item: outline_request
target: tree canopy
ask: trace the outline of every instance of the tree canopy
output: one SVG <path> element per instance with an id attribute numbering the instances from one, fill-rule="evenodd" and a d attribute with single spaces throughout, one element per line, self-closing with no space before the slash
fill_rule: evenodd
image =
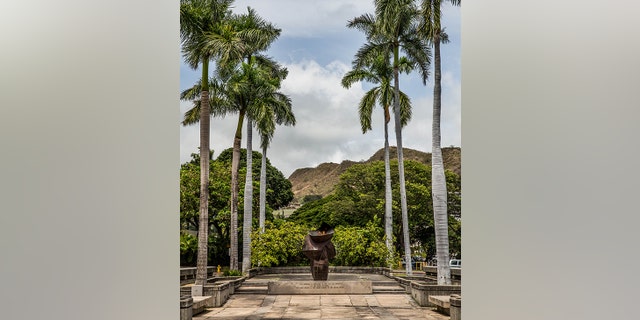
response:
<path id="1" fill-rule="evenodd" d="M 340 181 L 336 186 L 333 193 L 319 200 L 306 203 L 298 209 L 288 218 L 292 221 L 317 226 L 323 221 L 336 226 L 354 226 L 364 228 L 372 221 L 379 223 L 379 227 L 383 228 L 382 222 L 384 217 L 384 162 L 379 161 L 368 163 L 356 164 L 345 171 L 340 177 Z M 431 167 L 412 160 L 405 160 L 405 168 L 410 238 L 414 247 L 430 256 L 435 252 L 433 213 L 431 197 Z M 448 187 L 450 207 L 449 218 L 451 222 L 450 230 L 451 252 L 460 253 L 460 177 L 452 172 L 447 170 L 446 174 Z M 396 251 L 402 252 L 403 248 L 399 196 L 399 183 L 397 167 L 397 160 L 391 160 L 393 200 L 394 234 Z"/>
<path id="2" fill-rule="evenodd" d="M 230 186 L 232 148 L 224 150 L 215 160 L 210 162 L 209 196 L 209 260 L 217 264 L 227 264 L 229 259 L 226 248 L 229 244 L 230 208 L 229 198 Z M 200 192 L 199 187 L 200 163 L 198 154 L 192 154 L 192 160 L 181 165 L 180 174 L 180 224 L 182 230 L 198 230 L 199 222 L 199 198 Z M 293 193 L 291 189 L 291 184 L 277 168 L 273 167 L 267 158 L 267 201 L 266 220 L 273 220 L 273 210 L 287 205 L 293 198 Z M 190 247 L 196 242 L 191 241 L 188 235 L 181 236 L 181 255 L 191 255 Z M 240 174 L 245 174 L 246 149 L 242 149 Z M 260 163 L 254 163 L 252 173 L 257 178 L 260 173 Z M 190 263 L 190 258 L 186 256 L 181 256 L 181 263 Z M 253 158 L 261 159 L 263 154 L 253 151 Z M 256 211 L 259 205 L 258 199 L 254 199 L 253 205 Z M 258 190 L 260 184 L 258 182 L 253 184 L 254 192 Z M 257 225 L 257 219 L 254 219 L 253 223 Z M 242 187 L 245 181 L 241 181 Z M 239 197 L 243 197 L 242 191 Z"/>

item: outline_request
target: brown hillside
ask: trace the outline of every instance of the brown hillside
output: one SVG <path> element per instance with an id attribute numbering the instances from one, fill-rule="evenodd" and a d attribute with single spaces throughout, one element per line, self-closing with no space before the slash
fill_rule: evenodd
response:
<path id="1" fill-rule="evenodd" d="M 352 165 L 358 162 L 346 160 L 339 164 L 333 163 L 323 163 L 315 168 L 303 168 L 295 170 L 288 179 L 292 184 L 292 190 L 294 194 L 294 202 L 300 203 L 303 197 L 307 195 L 320 195 L 324 196 L 330 193 L 335 185 L 339 182 L 339 176 Z"/>
<path id="2" fill-rule="evenodd" d="M 461 176 L 461 149 L 458 147 L 444 147 L 442 149 L 443 159 L 445 170 L 450 170 Z M 426 153 L 421 151 L 405 148 L 404 147 L 403 158 L 406 160 L 413 160 L 418 161 L 427 165 L 431 165 L 431 153 Z M 384 149 L 380 149 L 370 158 L 365 162 L 378 161 L 384 161 Z M 390 159 L 397 159 L 397 147 L 390 147 Z"/>
<path id="3" fill-rule="evenodd" d="M 333 163 L 323 163 L 315 168 L 303 168 L 295 170 L 288 179 L 292 184 L 292 190 L 294 194 L 294 202 L 301 203 L 305 195 L 320 195 L 324 197 L 330 193 L 339 181 L 339 176 L 352 165 L 358 163 L 350 160 L 346 160 L 339 164 Z M 447 147 L 442 149 L 445 169 L 450 170 L 460 175 L 461 174 L 460 147 Z M 411 149 L 405 148 L 403 155 L 405 160 L 415 160 L 430 165 L 431 163 L 431 154 Z M 365 162 L 382 161 L 384 154 L 384 149 L 380 149 Z M 390 159 L 397 159 L 397 147 L 390 147 Z"/>

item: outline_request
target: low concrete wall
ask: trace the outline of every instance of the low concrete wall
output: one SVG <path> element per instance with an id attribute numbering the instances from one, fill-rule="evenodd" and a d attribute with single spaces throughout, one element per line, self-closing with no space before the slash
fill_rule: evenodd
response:
<path id="1" fill-rule="evenodd" d="M 196 273 L 197 268 L 193 267 L 188 267 L 184 268 L 180 268 L 180 280 L 182 281 L 187 280 L 191 280 L 195 279 Z M 209 266 L 211 267 L 207 267 L 207 273 L 208 277 L 209 277 L 213 276 L 215 272 L 217 267 Z"/>
<path id="2" fill-rule="evenodd" d="M 224 305 L 231 295 L 235 294 L 235 289 L 241 286 L 246 279 L 246 277 L 226 277 L 224 278 L 216 278 L 213 283 L 209 283 L 204 286 L 202 294 L 211 298 L 204 301 L 204 305 L 202 306 L 198 305 L 198 309 L 196 311 L 195 307 L 192 307 L 192 315 L 202 311 L 203 307 L 220 307 Z M 191 298 L 192 293 L 191 286 L 184 286 L 180 288 L 181 300 L 181 307 L 182 305 L 182 299 L 187 298 Z"/>
<path id="3" fill-rule="evenodd" d="M 254 268 L 249 271 L 249 277 L 262 274 L 290 274 L 307 273 L 311 273 L 310 266 L 297 266 L 295 267 L 264 267 Z M 379 267 L 365 267 L 343 266 L 329 266 L 329 273 L 340 273 L 363 274 L 368 274 L 368 273 L 389 275 L 390 272 L 389 268 Z"/>
<path id="4" fill-rule="evenodd" d="M 450 273 L 452 282 L 454 282 L 454 284 L 459 284 L 461 280 L 461 269 L 459 268 L 450 268 Z M 424 271 L 426 276 L 436 277 L 437 279 L 437 267 L 435 266 L 428 266 L 426 267 L 425 267 L 423 271 Z"/>
<path id="5" fill-rule="evenodd" d="M 413 298 L 420 306 L 425 307 L 433 307 L 434 305 L 428 301 L 429 296 L 448 296 L 452 294 L 461 294 L 461 285 L 446 285 L 428 284 L 412 281 L 410 287 L 410 293 Z"/>
<path id="6" fill-rule="evenodd" d="M 210 296 L 213 298 L 206 303 L 206 307 L 221 307 L 228 299 L 230 295 L 230 289 L 231 285 L 227 282 L 228 283 L 224 283 L 209 285 L 204 285 L 204 296 Z"/>

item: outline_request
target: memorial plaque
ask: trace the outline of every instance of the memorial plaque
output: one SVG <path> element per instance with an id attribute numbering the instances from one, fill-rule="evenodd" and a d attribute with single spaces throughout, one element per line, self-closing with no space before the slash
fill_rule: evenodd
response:
<path id="1" fill-rule="evenodd" d="M 283 295 L 308 294 L 372 294 L 372 282 L 368 280 L 361 280 L 359 281 L 274 281 L 268 282 L 268 294 Z"/>

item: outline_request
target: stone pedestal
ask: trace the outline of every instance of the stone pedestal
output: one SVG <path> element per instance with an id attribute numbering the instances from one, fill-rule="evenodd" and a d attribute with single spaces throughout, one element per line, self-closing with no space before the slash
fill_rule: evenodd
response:
<path id="1" fill-rule="evenodd" d="M 180 300 L 180 320 L 192 320 L 192 310 L 193 300 L 191 297 L 183 296 Z"/>
<path id="2" fill-rule="evenodd" d="M 276 281 L 268 282 L 268 294 L 285 295 L 308 294 L 372 294 L 372 282 L 367 280 L 363 280 L 361 281 Z"/>
<path id="3" fill-rule="evenodd" d="M 191 287 L 191 296 L 203 296 L 204 294 L 204 286 L 200 285 L 194 285 L 192 286 Z"/>

